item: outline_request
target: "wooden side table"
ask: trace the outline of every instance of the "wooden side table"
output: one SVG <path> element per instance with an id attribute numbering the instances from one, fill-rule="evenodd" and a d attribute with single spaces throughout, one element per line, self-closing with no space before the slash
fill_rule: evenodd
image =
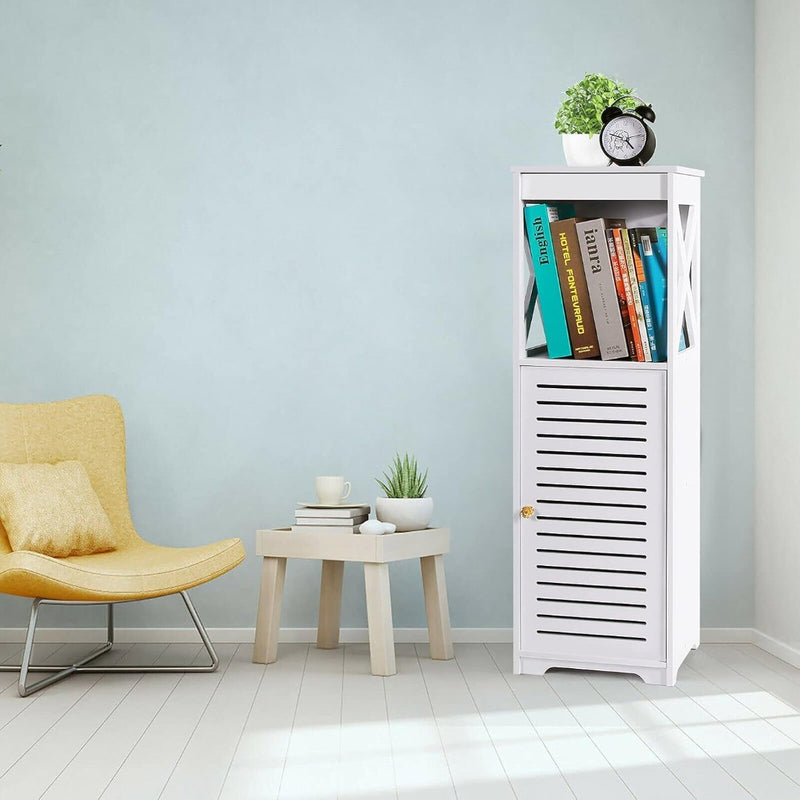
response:
<path id="1" fill-rule="evenodd" d="M 257 531 L 256 554 L 263 557 L 263 562 L 253 662 L 266 664 L 276 661 L 281 607 L 287 558 L 322 559 L 322 569 L 317 641 L 317 648 L 332 649 L 339 645 L 342 584 L 344 561 L 356 561 L 364 564 L 371 666 L 371 674 L 385 676 L 396 674 L 388 563 L 411 558 L 420 558 L 431 653 L 432 659 L 447 660 L 453 658 L 453 651 L 443 561 L 443 555 L 449 551 L 450 530 L 441 528 L 382 535 L 342 533 L 294 532 L 285 528 Z"/>

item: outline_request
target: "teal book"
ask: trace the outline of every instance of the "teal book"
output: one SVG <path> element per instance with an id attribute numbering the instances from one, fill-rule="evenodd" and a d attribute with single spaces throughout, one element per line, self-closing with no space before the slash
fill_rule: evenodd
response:
<path id="1" fill-rule="evenodd" d="M 667 324 L 667 264 L 666 237 L 659 239 L 659 231 L 655 228 L 638 228 L 639 249 L 643 264 L 649 298 L 656 348 L 654 360 L 663 361 L 667 360 Z"/>
<path id="2" fill-rule="evenodd" d="M 667 282 L 668 256 L 667 231 L 666 228 L 638 228 L 640 250 L 649 293 L 658 360 L 663 361 L 667 360 L 668 346 L 668 293 Z M 679 343 L 679 351 L 686 349 L 685 332 L 682 328 Z"/>
<path id="3" fill-rule="evenodd" d="M 537 204 L 525 206 L 524 217 L 535 281 L 529 296 L 526 317 L 528 338 L 525 348 L 534 350 L 537 345 L 536 339 L 537 323 L 535 316 L 537 301 L 549 358 L 571 357 L 572 353 L 550 229 L 550 222 L 560 219 L 560 212 L 571 216 L 575 212 L 570 208 Z"/>
<path id="4" fill-rule="evenodd" d="M 657 230 L 657 239 L 655 246 L 660 250 L 660 261 L 664 266 L 665 284 L 666 282 L 667 269 L 668 261 L 668 237 L 666 228 L 660 227 Z M 679 346 L 679 350 L 682 351 L 686 349 L 686 332 L 682 326 L 680 335 Z M 664 312 L 666 319 L 667 296 L 665 288 L 665 301 Z M 664 337 L 664 341 L 667 342 L 665 330 Z"/>
<path id="5" fill-rule="evenodd" d="M 635 270 L 639 287 L 646 331 L 653 362 L 664 360 L 660 358 L 657 344 L 653 312 L 653 306 L 645 271 L 640 231 L 645 229 L 630 228 L 628 232 L 631 244 L 631 248 L 635 266 Z"/>

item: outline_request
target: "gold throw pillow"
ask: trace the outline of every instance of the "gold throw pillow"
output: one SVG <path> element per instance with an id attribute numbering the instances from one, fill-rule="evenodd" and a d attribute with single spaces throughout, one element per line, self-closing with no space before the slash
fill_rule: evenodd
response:
<path id="1" fill-rule="evenodd" d="M 112 525 L 91 485 L 86 469 L 80 461 L 66 461 L 53 464 L 40 463 L 24 464 L 0 463 L 0 520 L 5 528 L 12 549 L 33 551 L 54 557 L 91 554 L 115 549 L 116 543 Z"/>

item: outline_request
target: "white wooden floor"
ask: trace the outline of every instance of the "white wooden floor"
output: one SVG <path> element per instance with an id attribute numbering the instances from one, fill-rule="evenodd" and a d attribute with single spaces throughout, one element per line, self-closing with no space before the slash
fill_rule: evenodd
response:
<path id="1" fill-rule="evenodd" d="M 510 798 L 616 800 L 621 798 L 800 799 L 800 671 L 754 647 L 742 645 L 705 645 L 689 657 L 676 688 L 648 687 L 635 677 L 559 671 L 538 679 L 510 674 L 510 645 L 456 645 L 456 661 L 430 662 L 425 646 L 397 645 L 397 676 L 380 678 L 369 676 L 366 644 L 324 651 L 306 645 L 282 644 L 277 663 L 267 667 L 250 663 L 251 645 L 220 645 L 221 667 L 215 675 L 78 675 L 27 699 L 17 697 L 13 675 L 0 672 L 0 799 L 110 800 L 291 798 L 295 800 L 410 798 L 473 798 L 483 800 Z M 117 661 L 164 663 L 201 656 L 197 647 L 184 645 L 134 645 L 110 654 Z M 72 646 L 42 645 L 39 657 L 67 661 L 77 649 Z M 0 644 L 0 660 L 18 657 L 17 646 Z"/>

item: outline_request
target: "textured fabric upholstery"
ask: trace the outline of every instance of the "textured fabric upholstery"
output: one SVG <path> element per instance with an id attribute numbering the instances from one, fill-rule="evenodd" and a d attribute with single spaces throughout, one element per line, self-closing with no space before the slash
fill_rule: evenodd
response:
<path id="1" fill-rule="evenodd" d="M 118 402 L 110 396 L 91 396 L 58 402 L 26 405 L 0 404 L 0 462 L 23 463 L 53 463 L 72 460 L 80 461 L 86 469 L 93 487 L 114 529 L 118 549 L 107 553 L 56 558 L 28 551 L 12 552 L 5 529 L 0 522 L 0 592 L 22 596 L 64 600 L 135 600 L 171 594 L 206 582 L 232 569 L 244 559 L 245 553 L 240 539 L 229 539 L 200 547 L 182 548 L 161 547 L 144 541 L 135 530 L 129 510 L 126 481 L 124 420 Z"/>
<path id="2" fill-rule="evenodd" d="M 31 464 L 0 463 L 0 519 L 5 527 L 12 550 L 33 551 L 55 557 L 100 553 L 115 549 L 116 542 L 112 525 L 92 487 L 85 469 L 79 461 L 63 461 L 56 464 L 35 463 Z"/>

